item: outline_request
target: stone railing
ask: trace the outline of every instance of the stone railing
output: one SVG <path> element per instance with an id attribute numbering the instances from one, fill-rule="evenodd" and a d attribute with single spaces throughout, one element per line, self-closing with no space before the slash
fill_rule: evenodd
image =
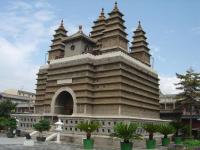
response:
<path id="1" fill-rule="evenodd" d="M 19 120 L 18 124 L 18 128 L 24 130 L 32 130 L 33 128 L 33 124 L 37 123 L 41 119 L 42 115 L 38 114 L 12 114 L 12 116 L 17 118 Z"/>
<path id="2" fill-rule="evenodd" d="M 52 129 L 55 129 L 55 125 L 54 124 L 58 119 L 59 118 L 64 123 L 63 128 L 63 133 L 66 134 L 81 134 L 79 135 L 86 134 L 82 132 L 76 127 L 78 123 L 80 123 L 82 121 L 97 121 L 100 123 L 101 127 L 94 132 L 94 135 L 98 135 L 107 136 L 113 133 L 113 128 L 115 124 L 121 122 L 125 122 L 129 123 L 132 122 L 137 123 L 140 125 L 142 125 L 144 123 L 156 123 L 154 124 L 161 123 L 166 123 L 170 121 L 158 119 L 140 118 L 133 117 L 115 116 L 75 116 L 61 115 L 53 116 L 45 114 L 41 115 L 42 114 L 13 114 L 13 116 L 17 118 L 19 121 L 19 128 L 23 130 L 31 130 L 34 123 L 35 124 L 36 123 L 42 118 L 48 119 L 51 123 L 52 125 Z M 148 135 L 147 134 L 142 128 L 138 128 L 137 133 L 144 135 Z"/>

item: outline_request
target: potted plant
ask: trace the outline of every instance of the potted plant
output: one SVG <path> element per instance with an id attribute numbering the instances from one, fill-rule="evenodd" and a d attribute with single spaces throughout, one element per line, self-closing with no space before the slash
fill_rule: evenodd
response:
<path id="1" fill-rule="evenodd" d="M 157 140 L 153 139 L 153 134 L 158 131 L 158 125 L 156 124 L 150 123 L 145 124 L 143 125 L 143 129 L 145 129 L 149 134 L 149 138 L 150 139 L 146 140 L 146 148 L 149 149 L 154 149 L 156 145 L 156 141 Z"/>
<path id="2" fill-rule="evenodd" d="M 78 128 L 82 131 L 86 132 L 86 139 L 83 140 L 84 148 L 85 149 L 93 149 L 94 142 L 92 138 L 91 140 L 91 133 L 93 132 L 100 127 L 100 124 L 98 122 L 94 122 L 90 121 L 92 122 L 87 121 L 83 122 L 84 121 L 80 122 L 77 126 L 77 128 Z"/>
<path id="3" fill-rule="evenodd" d="M 141 139 L 141 135 L 137 134 L 136 133 L 137 127 L 138 129 L 138 124 L 133 123 L 127 124 L 120 122 L 121 123 L 117 123 L 114 127 L 114 133 L 110 135 L 116 137 L 117 137 L 123 140 L 124 141 L 120 143 L 121 150 L 132 150 L 133 144 L 134 143 L 130 141 L 136 139 Z"/>
<path id="4" fill-rule="evenodd" d="M 8 133 L 7 131 L 7 137 L 9 138 L 13 138 L 15 135 L 13 131 L 16 129 L 17 125 L 16 119 L 14 118 L 9 118 L 5 119 L 5 124 L 7 128 Z"/>
<path id="5" fill-rule="evenodd" d="M 174 140 L 175 144 L 181 144 L 182 142 L 182 140 L 180 136 L 179 135 L 179 131 L 185 126 L 179 121 L 174 121 L 170 123 L 175 129 L 175 131 Z"/>
<path id="6" fill-rule="evenodd" d="M 160 124 L 159 127 L 159 133 L 163 134 L 164 136 L 162 139 L 162 146 L 166 146 L 169 145 L 170 141 L 170 139 L 168 137 L 169 134 L 173 134 L 175 131 L 175 129 L 172 125 L 168 124 Z"/>
<path id="7" fill-rule="evenodd" d="M 43 141 L 43 143 L 46 139 L 47 138 L 43 136 L 42 133 L 43 131 L 47 131 L 51 128 L 50 123 L 48 120 L 42 119 L 44 120 L 41 120 L 37 123 L 33 125 L 34 129 L 37 131 L 39 131 L 39 135 L 40 136 L 36 137 L 37 141 Z"/>

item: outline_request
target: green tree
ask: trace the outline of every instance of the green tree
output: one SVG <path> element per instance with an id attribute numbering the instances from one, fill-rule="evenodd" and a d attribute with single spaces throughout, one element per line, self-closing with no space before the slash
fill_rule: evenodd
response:
<path id="1" fill-rule="evenodd" d="M 176 74 L 177 78 L 180 80 L 179 83 L 176 84 L 177 88 L 175 88 L 182 91 L 177 95 L 178 100 L 179 98 L 179 104 L 180 102 L 181 106 L 188 106 L 190 111 L 190 129 L 189 136 L 192 136 L 192 107 L 195 105 L 199 105 L 200 98 L 199 100 L 200 94 L 200 73 L 194 72 L 194 70 L 190 68 L 190 69 L 186 71 L 186 74 Z"/>
<path id="2" fill-rule="evenodd" d="M 16 107 L 16 104 L 15 104 L 10 101 L 3 101 L 1 102 L 0 103 L 0 117 L 2 117 L 9 118 L 11 113 L 15 111 Z"/>

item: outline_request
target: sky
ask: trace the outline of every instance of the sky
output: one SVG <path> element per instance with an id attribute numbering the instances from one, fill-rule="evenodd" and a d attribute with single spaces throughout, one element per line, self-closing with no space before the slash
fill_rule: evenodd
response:
<path id="1" fill-rule="evenodd" d="M 68 31 L 68 35 L 75 33 L 78 29 L 79 24 L 83 26 L 83 31 L 88 34 L 91 30 L 94 21 L 98 18 L 101 8 L 104 8 L 106 16 L 114 7 L 115 0 L 50 0 L 0 0 L 0 71 L 0 91 L 11 88 L 26 90 L 35 92 L 36 76 L 40 66 L 45 64 L 45 58 L 49 49 L 54 31 L 60 24 L 61 19 L 63 19 L 65 27 Z M 200 0 L 195 0 L 191 1 L 187 0 L 168 0 L 164 1 L 160 0 L 117 0 L 120 11 L 124 14 L 125 25 L 129 41 L 132 41 L 133 31 L 137 26 L 139 19 L 146 34 L 147 40 L 151 50 L 153 67 L 159 75 L 160 81 L 160 88 L 163 93 L 168 94 L 178 93 L 174 84 L 179 81 L 176 77 L 176 73 L 184 73 L 188 68 L 192 67 L 196 72 L 200 72 L 200 15 Z"/>

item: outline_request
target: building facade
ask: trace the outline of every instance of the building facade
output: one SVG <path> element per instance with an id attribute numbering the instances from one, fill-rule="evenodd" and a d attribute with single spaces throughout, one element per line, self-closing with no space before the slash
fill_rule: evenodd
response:
<path id="1" fill-rule="evenodd" d="M 106 18 L 103 8 L 99 17 L 94 23 L 90 36 L 87 36 L 83 31 L 82 26 L 79 26 L 78 32 L 68 36 L 67 32 L 62 21 L 58 29 L 55 30 L 54 39 L 53 37 L 51 48 L 48 52 L 48 64 L 41 66 L 38 73 L 36 93 L 35 110 L 37 114 L 64 115 L 101 116 L 126 116 L 152 118 L 159 118 L 159 81 L 157 73 L 151 68 L 150 60 L 150 56 L 148 45 L 145 34 L 140 22 L 139 23 L 137 28 L 134 32 L 132 43 L 130 49 L 128 47 L 127 33 L 125 31 L 126 27 L 124 25 L 123 15 L 120 11 L 116 2 L 113 9 Z"/>
<path id="2" fill-rule="evenodd" d="M 192 119 L 192 128 L 193 134 L 195 137 L 200 136 L 196 134 L 199 132 L 200 132 L 200 105 L 199 101 L 193 104 L 192 109 L 191 109 L 189 104 L 187 103 L 185 103 L 179 99 L 178 99 L 176 94 L 164 94 L 160 93 L 160 117 L 161 119 L 170 120 L 181 120 L 184 124 L 189 125 L 190 119 L 191 117 Z"/>
<path id="3" fill-rule="evenodd" d="M 16 112 L 14 113 L 34 113 L 35 96 L 35 93 L 30 92 L 21 90 L 11 89 L 7 89 L 9 90 L 5 90 L 5 91 L 0 93 L 0 101 L 7 101 L 7 100 L 12 102 L 16 104 L 17 104 L 16 107 Z"/>
<path id="4" fill-rule="evenodd" d="M 182 113 L 177 102 L 178 100 L 176 96 L 176 94 L 166 94 L 160 93 L 160 102 L 159 100 L 160 108 L 160 117 L 161 119 L 172 120 L 176 120 L 181 117 Z"/>

